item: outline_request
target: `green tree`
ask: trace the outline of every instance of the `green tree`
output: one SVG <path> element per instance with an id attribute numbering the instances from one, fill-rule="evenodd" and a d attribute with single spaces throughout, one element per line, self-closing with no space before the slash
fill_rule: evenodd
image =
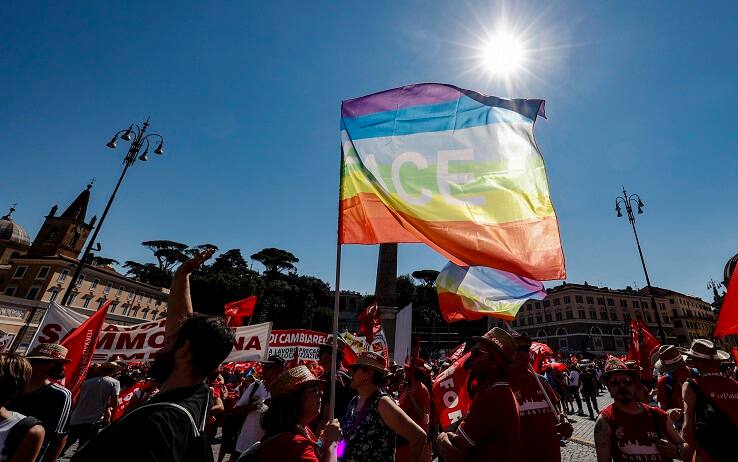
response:
<path id="1" fill-rule="evenodd" d="M 142 245 L 153 252 L 159 264 L 159 268 L 163 271 L 169 272 L 173 271 L 174 267 L 190 258 L 190 253 L 187 252 L 190 246 L 178 242 L 167 240 L 153 240 L 143 242 Z"/>
<path id="2" fill-rule="evenodd" d="M 292 272 L 296 271 L 295 264 L 299 262 L 298 258 L 290 252 L 285 250 L 274 248 L 266 248 L 252 255 L 251 254 L 251 259 L 258 261 L 265 267 L 265 274 L 270 278 L 276 277 L 280 273 L 285 270 Z"/>

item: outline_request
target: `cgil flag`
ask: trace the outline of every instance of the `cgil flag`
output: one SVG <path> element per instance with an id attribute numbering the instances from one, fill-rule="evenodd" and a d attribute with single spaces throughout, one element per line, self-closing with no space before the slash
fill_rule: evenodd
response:
<path id="1" fill-rule="evenodd" d="M 244 299 L 227 303 L 224 309 L 224 314 L 230 327 L 237 327 L 243 325 L 243 318 L 253 316 L 254 311 L 257 301 L 257 296 L 250 296 Z"/>
<path id="2" fill-rule="evenodd" d="M 733 334 L 738 334 L 738 270 L 734 270 L 728 284 L 728 288 L 721 307 L 718 320 L 713 335 L 716 337 L 724 337 Z"/>
<path id="3" fill-rule="evenodd" d="M 443 84 L 416 84 L 344 101 L 341 110 L 342 153 L 339 228 L 339 242 L 345 244 L 425 243 L 458 265 L 492 267 L 538 280 L 564 279 L 566 273 L 557 220 L 551 200 L 543 159 L 534 139 L 533 128 L 538 115 L 544 116 L 544 100 L 506 100 Z"/>
<path id="4" fill-rule="evenodd" d="M 484 267 L 461 267 L 449 262 L 438 275 L 436 285 L 440 310 L 445 321 L 450 322 L 465 320 L 475 320 L 486 316 L 510 320 L 514 319 L 521 306 L 529 299 L 542 300 L 547 295 L 541 282 L 522 277 L 506 272 Z"/>

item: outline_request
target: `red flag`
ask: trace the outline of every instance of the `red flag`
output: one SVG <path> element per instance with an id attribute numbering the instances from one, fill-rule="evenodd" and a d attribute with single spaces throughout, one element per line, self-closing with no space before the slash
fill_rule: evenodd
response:
<path id="1" fill-rule="evenodd" d="M 435 378 L 432 388 L 432 397 L 437 415 L 442 429 L 446 430 L 453 424 L 461 419 L 467 414 L 471 404 L 471 399 L 468 392 L 467 383 L 469 377 L 470 371 L 463 367 L 465 361 L 471 356 L 471 352 L 468 352 L 453 363 L 449 368 L 442 372 Z"/>
<path id="2" fill-rule="evenodd" d="M 244 299 L 227 303 L 225 306 L 225 315 L 229 320 L 229 325 L 234 326 L 238 326 L 242 324 L 242 318 L 252 316 L 257 302 L 257 296 L 251 296 Z"/>
<path id="3" fill-rule="evenodd" d="M 358 316 L 358 321 L 359 335 L 366 337 L 367 344 L 371 344 L 375 335 L 377 335 L 381 329 L 381 320 L 379 306 L 375 303 L 364 309 Z"/>
<path id="4" fill-rule="evenodd" d="M 732 355 L 735 363 L 738 365 L 738 348 L 733 347 L 731 350 Z"/>
<path id="5" fill-rule="evenodd" d="M 347 343 L 343 341 L 339 341 L 338 348 L 342 352 L 342 357 L 341 366 L 346 369 L 347 369 L 356 362 L 358 358 L 357 354 Z"/>
<path id="6" fill-rule="evenodd" d="M 111 420 L 113 421 L 117 420 L 124 415 L 127 409 L 130 404 L 130 401 L 136 391 L 145 387 L 147 383 L 143 380 L 142 380 L 135 383 L 121 392 L 118 406 L 114 409 Z"/>
<path id="7" fill-rule="evenodd" d="M 447 360 L 451 363 L 453 363 L 457 360 L 463 355 L 466 344 L 462 343 L 452 350 L 452 352 L 447 356 Z"/>
<path id="8" fill-rule="evenodd" d="M 659 348 L 660 344 L 659 340 L 655 337 L 642 320 L 638 319 L 637 321 L 631 320 L 632 338 L 626 357 L 627 360 L 636 360 L 641 368 L 641 380 L 650 380 L 653 378 L 652 367 L 650 359 L 651 355 Z"/>
<path id="9" fill-rule="evenodd" d="M 733 334 L 738 334 L 738 270 L 734 270 L 730 279 L 727 292 L 723 300 L 715 330 L 713 335 L 716 337 L 724 337 Z"/>
<path id="10" fill-rule="evenodd" d="M 536 373 L 542 373 L 544 370 L 544 366 L 553 355 L 553 352 L 547 344 L 539 342 L 532 342 L 529 352 L 530 363 Z"/>
<path id="11" fill-rule="evenodd" d="M 84 380 L 85 380 L 97 343 L 107 312 L 112 300 L 108 300 L 91 316 L 62 340 L 61 345 L 68 349 L 67 359 L 71 361 L 65 365 L 65 385 L 71 392 L 75 399 Z"/>
<path id="12" fill-rule="evenodd" d="M 630 322 L 631 334 L 631 338 L 626 356 L 626 360 L 630 360 L 639 361 L 638 344 L 639 346 L 639 329 L 638 325 L 635 320 L 631 319 Z"/>

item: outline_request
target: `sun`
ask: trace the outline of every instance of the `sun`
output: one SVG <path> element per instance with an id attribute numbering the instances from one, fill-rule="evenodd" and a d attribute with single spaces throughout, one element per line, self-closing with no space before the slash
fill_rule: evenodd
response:
<path id="1" fill-rule="evenodd" d="M 506 31 L 499 31 L 490 35 L 480 46 L 480 58 L 482 66 L 490 75 L 502 77 L 508 77 L 513 75 L 520 70 L 524 66 L 526 58 L 526 48 L 523 41 L 518 37 Z"/>

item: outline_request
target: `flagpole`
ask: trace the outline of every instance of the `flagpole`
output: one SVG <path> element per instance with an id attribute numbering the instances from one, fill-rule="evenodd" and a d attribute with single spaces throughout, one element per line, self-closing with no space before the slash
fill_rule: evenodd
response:
<path id="1" fill-rule="evenodd" d="M 340 238 L 341 222 L 341 194 L 343 179 L 343 146 L 341 143 L 340 151 L 339 180 L 338 211 L 336 261 L 335 287 L 333 320 L 332 357 L 332 364 L 330 378 L 330 388 L 329 421 L 334 420 L 336 398 L 335 394 L 336 388 L 336 383 L 338 344 L 337 338 L 338 336 L 340 285 L 341 255 L 342 247 Z"/>

